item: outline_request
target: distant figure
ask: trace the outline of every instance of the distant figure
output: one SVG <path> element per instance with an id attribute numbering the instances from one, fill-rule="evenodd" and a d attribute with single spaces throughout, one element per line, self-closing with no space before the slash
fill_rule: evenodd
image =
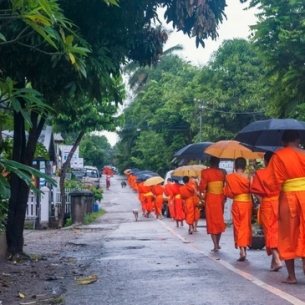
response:
<path id="1" fill-rule="evenodd" d="M 110 186 L 110 181 L 111 175 L 107 174 L 106 175 L 106 189 L 109 190 Z"/>

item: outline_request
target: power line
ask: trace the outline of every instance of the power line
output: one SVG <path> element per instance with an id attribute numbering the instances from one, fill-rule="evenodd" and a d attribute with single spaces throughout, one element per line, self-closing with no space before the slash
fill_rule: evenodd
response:
<path id="1" fill-rule="evenodd" d="M 266 110 L 251 112 L 235 112 L 227 111 L 219 110 L 212 108 L 208 108 L 210 107 L 203 106 L 204 109 L 207 109 L 211 111 L 216 112 L 230 114 L 241 114 L 239 115 L 246 114 L 250 114 L 248 115 L 254 114 L 258 114 L 265 113 L 266 111 Z"/>

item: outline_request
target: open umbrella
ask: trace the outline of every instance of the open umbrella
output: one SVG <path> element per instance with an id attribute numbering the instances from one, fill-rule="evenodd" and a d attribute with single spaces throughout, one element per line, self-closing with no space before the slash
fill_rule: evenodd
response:
<path id="1" fill-rule="evenodd" d="M 183 177 L 183 176 L 194 177 L 200 177 L 201 175 L 201 171 L 206 168 L 206 166 L 200 165 L 185 165 L 187 166 L 182 166 L 177 168 L 172 172 L 172 176 Z"/>
<path id="2" fill-rule="evenodd" d="M 205 153 L 204 154 L 204 150 L 212 144 L 214 143 L 212 142 L 200 142 L 196 143 L 190 144 L 177 151 L 174 155 L 174 157 L 178 159 L 198 160 L 202 160 L 206 159 L 210 157 L 211 156 Z"/>
<path id="3" fill-rule="evenodd" d="M 250 149 L 251 151 L 256 152 L 265 152 L 270 151 L 274 152 L 279 149 L 283 147 L 281 146 L 254 146 L 247 144 L 243 143 L 239 143 L 242 145 Z"/>
<path id="4" fill-rule="evenodd" d="M 154 177 L 152 177 L 147 179 L 144 183 L 145 186 L 151 186 L 159 184 L 165 181 L 164 180 L 162 177 L 158 176 Z"/>
<path id="5" fill-rule="evenodd" d="M 295 130 L 299 132 L 302 142 L 305 142 L 305 122 L 292 119 L 271 119 L 267 120 L 256 121 L 251 123 L 242 129 L 236 136 L 234 140 L 257 147 L 262 146 L 282 146 L 281 139 L 282 135 L 285 130 Z"/>
<path id="6" fill-rule="evenodd" d="M 221 159 L 235 159 L 239 157 L 242 157 L 246 159 L 261 159 L 262 157 L 260 153 L 254 152 L 242 145 L 238 142 L 233 140 L 227 140 L 225 141 L 219 141 L 213 144 L 206 149 L 205 152 L 213 156 L 217 157 Z"/>
<path id="7" fill-rule="evenodd" d="M 141 182 L 145 181 L 150 178 L 153 177 L 160 176 L 156 173 L 150 172 L 152 173 L 139 173 L 141 174 L 137 175 L 137 179 L 136 182 Z"/>

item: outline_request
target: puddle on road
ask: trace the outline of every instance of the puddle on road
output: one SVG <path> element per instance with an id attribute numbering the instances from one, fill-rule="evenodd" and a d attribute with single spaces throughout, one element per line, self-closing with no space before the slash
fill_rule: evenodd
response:
<path id="1" fill-rule="evenodd" d="M 133 250 L 142 249 L 146 247 L 144 246 L 129 246 L 127 247 L 122 248 L 125 250 Z"/>

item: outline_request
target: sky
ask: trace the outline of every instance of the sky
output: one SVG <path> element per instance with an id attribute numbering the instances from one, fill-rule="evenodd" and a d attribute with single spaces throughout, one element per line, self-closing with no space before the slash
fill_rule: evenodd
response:
<path id="1" fill-rule="evenodd" d="M 181 32 L 173 32 L 170 36 L 168 41 L 166 44 L 165 49 L 178 44 L 182 44 L 184 48 L 183 52 L 179 52 L 179 56 L 192 63 L 199 66 L 206 64 L 213 52 L 215 52 L 225 39 L 242 38 L 247 39 L 250 33 L 249 26 L 256 24 L 256 19 L 255 15 L 258 11 L 254 9 L 244 10 L 247 6 L 240 4 L 240 0 L 227 0 L 228 5 L 225 10 L 227 17 L 219 27 L 218 34 L 219 32 L 219 37 L 216 42 L 210 39 L 205 41 L 205 49 L 200 46 L 197 50 L 195 43 L 195 39 L 190 38 Z M 112 146 L 118 141 L 118 137 L 116 133 L 103 131 L 99 134 L 105 135 Z M 162 21 L 163 11 L 159 11 L 160 20 Z M 170 29 L 171 25 L 164 24 L 165 27 Z"/>

